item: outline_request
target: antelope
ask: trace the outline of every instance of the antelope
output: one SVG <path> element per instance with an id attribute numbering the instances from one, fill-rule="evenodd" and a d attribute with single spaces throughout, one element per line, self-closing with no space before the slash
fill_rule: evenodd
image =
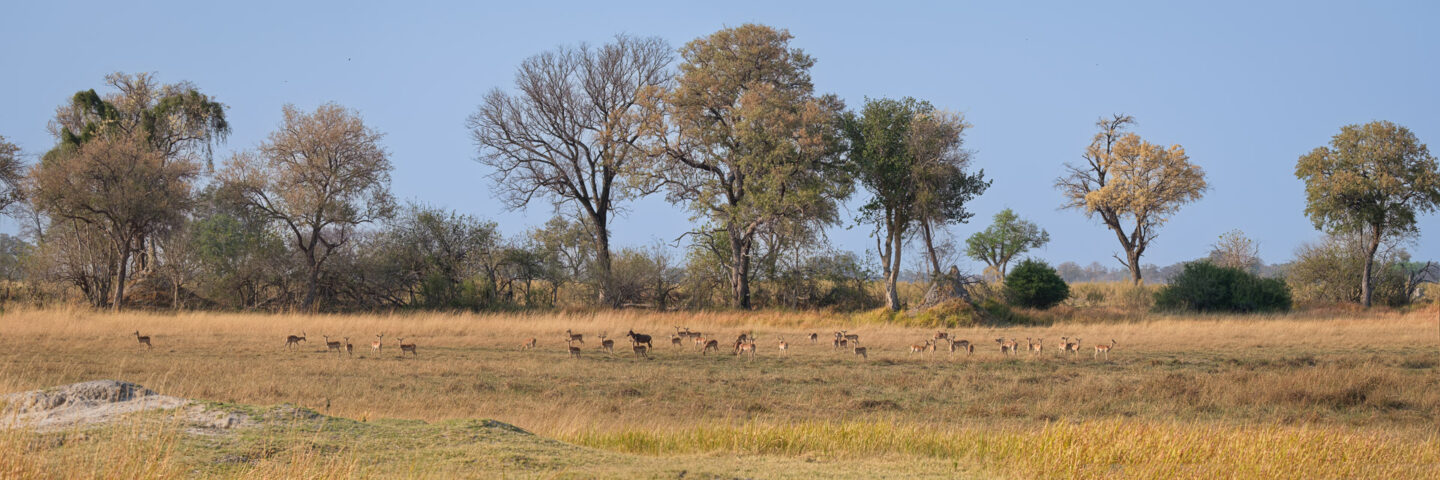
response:
<path id="1" fill-rule="evenodd" d="M 809 339 L 810 343 L 814 344 L 818 343 L 818 333 L 813 333 L 813 332 L 809 334 Z"/>
<path id="2" fill-rule="evenodd" d="M 567 340 L 567 346 L 568 352 L 571 357 L 575 359 L 580 359 L 581 348 L 574 346 Z"/>
<path id="3" fill-rule="evenodd" d="M 403 353 L 408 352 L 417 357 L 419 356 L 416 350 L 416 345 L 413 343 L 404 343 L 404 336 L 397 339 L 403 357 Z"/>
<path id="4" fill-rule="evenodd" d="M 932 339 L 936 341 L 943 340 L 949 340 L 949 336 L 948 332 L 942 331 L 937 331 L 934 335 Z"/>
<path id="5" fill-rule="evenodd" d="M 951 341 L 949 351 L 953 353 L 958 350 L 962 350 L 967 352 L 969 354 L 973 354 L 974 348 L 972 344 L 966 340 Z"/>
<path id="6" fill-rule="evenodd" d="M 910 345 L 910 351 L 912 354 L 921 352 L 931 348 L 932 343 L 928 340 L 921 344 Z"/>
<path id="7" fill-rule="evenodd" d="M 784 340 L 783 336 L 779 339 L 778 348 L 782 354 L 788 355 L 788 343 Z"/>
<path id="8" fill-rule="evenodd" d="M 710 339 L 705 341 L 704 345 L 702 349 L 702 355 L 707 354 L 708 351 L 713 350 L 718 351 L 718 340 Z"/>
<path id="9" fill-rule="evenodd" d="M 298 343 L 306 341 L 306 334 L 302 330 L 302 336 L 297 336 L 291 335 L 287 336 L 285 348 L 289 349 L 293 347 L 298 348 Z"/>
<path id="10" fill-rule="evenodd" d="M 570 339 L 567 341 L 577 341 L 584 344 L 583 338 L 583 334 L 576 334 L 571 332 L 568 328 L 566 331 L 567 338 Z"/>
<path id="11" fill-rule="evenodd" d="M 1057 349 L 1062 353 L 1063 353 L 1069 350 L 1069 337 L 1061 337 L 1062 341 L 1057 344 Z"/>
<path id="12" fill-rule="evenodd" d="M 1034 352 L 1036 354 L 1043 354 L 1043 339 L 1036 339 L 1032 341 L 1027 336 L 1028 349 L 1030 352 Z"/>
<path id="13" fill-rule="evenodd" d="M 1113 338 L 1111 344 L 1100 344 L 1095 346 L 1094 349 L 1095 350 L 1094 354 L 1097 358 L 1103 352 L 1108 362 L 1108 354 L 1114 345 L 1118 343 Z"/>
<path id="14" fill-rule="evenodd" d="M 835 348 L 849 348 L 849 343 L 845 338 L 835 339 Z"/>
<path id="15" fill-rule="evenodd" d="M 527 341 L 521 344 L 521 350 L 530 350 L 536 348 L 537 343 L 537 339 L 532 337 Z"/>
<path id="16" fill-rule="evenodd" d="M 642 334 L 638 334 L 630 330 L 627 335 L 629 336 L 634 345 L 645 344 L 648 348 L 653 348 L 652 337 L 651 335 Z"/>
<path id="17" fill-rule="evenodd" d="M 739 345 L 738 344 L 735 354 L 738 355 L 742 354 L 749 353 L 752 359 L 755 357 L 756 349 L 756 343 L 744 343 Z"/>
<path id="18" fill-rule="evenodd" d="M 377 334 L 377 340 L 372 342 L 371 343 L 372 352 L 373 351 L 378 353 L 382 351 L 382 346 L 383 338 L 384 334 Z"/>
<path id="19" fill-rule="evenodd" d="M 703 349 L 705 347 L 709 340 L 701 336 L 694 336 L 692 339 L 693 344 Z"/>
<path id="20" fill-rule="evenodd" d="M 325 335 L 322 335 L 325 341 L 327 348 L 327 353 L 332 350 L 339 354 L 342 347 L 342 343 L 338 341 L 333 342 L 328 340 L 329 337 Z"/>
<path id="21" fill-rule="evenodd" d="M 1015 354 L 1017 349 L 1018 344 L 1014 339 L 1008 340 L 1002 338 L 998 338 L 995 340 L 1000 346 L 1002 354 Z"/>
<path id="22" fill-rule="evenodd" d="M 858 346 L 853 349 L 854 354 L 860 356 L 868 361 L 867 351 L 867 347 L 858 347 Z"/>
<path id="23" fill-rule="evenodd" d="M 844 340 L 857 345 L 860 343 L 858 334 L 850 334 L 846 331 L 842 331 L 843 336 L 843 340 Z"/>
<path id="24" fill-rule="evenodd" d="M 138 343 L 146 346 L 147 350 L 153 348 L 151 342 L 151 337 L 147 335 L 148 336 L 143 336 L 139 334 L 138 330 L 133 334 L 136 336 Z"/>
<path id="25" fill-rule="evenodd" d="M 1080 347 L 1081 338 L 1075 338 L 1073 343 L 1066 343 L 1066 351 L 1072 354 L 1078 354 Z"/>
<path id="26" fill-rule="evenodd" d="M 632 347 L 634 354 L 638 357 L 643 357 L 648 359 L 648 352 L 647 354 L 648 347 L 639 343 L 635 343 Z"/>
<path id="27" fill-rule="evenodd" d="M 736 344 L 744 343 L 747 342 L 750 338 L 750 336 L 745 333 L 742 333 L 737 337 Z"/>
<path id="28" fill-rule="evenodd" d="M 601 349 L 613 354 L 613 349 L 614 341 L 609 339 L 605 339 L 604 340 L 602 336 Z"/>
<path id="29" fill-rule="evenodd" d="M 353 357 L 353 343 L 352 345 L 347 337 L 343 337 L 344 341 L 345 349 L 348 355 Z"/>
<path id="30" fill-rule="evenodd" d="M 682 340 L 680 336 L 676 335 L 671 337 L 671 344 L 674 346 L 681 347 L 682 345 Z"/>

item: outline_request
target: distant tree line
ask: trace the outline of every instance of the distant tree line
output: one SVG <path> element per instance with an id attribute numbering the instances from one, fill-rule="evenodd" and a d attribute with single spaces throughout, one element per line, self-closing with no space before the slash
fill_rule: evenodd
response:
<path id="1" fill-rule="evenodd" d="M 150 74 L 108 75 L 105 91 L 83 90 L 61 103 L 49 125 L 55 144 L 28 166 L 17 147 L 0 136 L 0 212 L 21 222 L 22 237 L 0 236 L 0 276 L 7 298 L 42 303 L 81 300 L 97 308 L 147 307 L 253 310 L 492 309 L 574 307 L 905 309 L 901 280 L 937 287 L 974 282 L 953 266 L 965 256 L 985 264 L 989 281 L 1003 282 L 1017 263 L 1026 281 L 1009 289 L 1043 306 L 1056 302 L 1057 281 L 1164 282 L 1186 268 L 1142 263 L 1163 225 L 1210 189 L 1205 173 L 1179 145 L 1156 145 L 1134 133 L 1135 119 L 1122 114 L 1101 118 L 1091 141 L 1054 181 L 1066 208 L 1077 210 L 1116 234 L 1120 269 L 1025 261 L 1025 254 L 1051 242 L 1050 233 L 1007 208 L 963 241 L 951 231 L 972 218 L 971 201 L 996 190 L 964 145 L 969 119 L 917 98 L 874 98 L 851 110 L 837 96 L 816 91 L 809 72 L 816 60 L 792 44 L 790 32 L 762 25 L 743 25 L 700 37 L 675 50 L 662 39 L 621 35 L 602 45 L 565 46 L 535 55 L 518 65 L 512 87 L 492 89 L 466 121 L 478 160 L 488 167 L 497 196 L 508 208 L 552 207 L 556 215 L 541 227 L 506 232 L 495 222 L 430 205 L 397 203 L 390 191 L 392 160 L 383 137 L 350 108 L 328 103 L 309 111 L 285 105 L 282 120 L 264 141 L 216 162 L 213 152 L 231 133 L 225 105 L 189 83 L 164 84 Z M 1331 237 L 1301 249 L 1293 263 L 1270 267 L 1259 261 L 1257 244 L 1236 230 L 1220 237 L 1207 262 L 1261 277 L 1284 277 L 1299 299 L 1397 304 L 1413 298 L 1420 283 L 1435 280 L 1437 265 L 1412 261 L 1400 246 L 1419 237 L 1414 218 L 1440 205 L 1440 173 L 1427 149 L 1404 126 L 1376 122 L 1343 128 L 1330 144 L 1300 157 L 1295 173 L 1307 185 L 1307 215 Z M 690 212 L 693 227 L 681 237 L 645 246 L 614 245 L 615 218 L 631 200 L 659 194 Z M 825 231 L 846 224 L 871 228 L 876 246 L 862 255 L 829 248 Z M 861 208 L 851 218 L 840 205 L 862 194 Z"/>

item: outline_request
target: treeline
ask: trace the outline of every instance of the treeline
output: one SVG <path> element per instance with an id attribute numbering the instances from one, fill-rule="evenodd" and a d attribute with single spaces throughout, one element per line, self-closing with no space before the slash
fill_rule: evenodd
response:
<path id="1" fill-rule="evenodd" d="M 105 93 L 83 90 L 61 104 L 49 126 L 56 142 L 33 166 L 20 163 L 18 149 L 0 138 L 0 208 L 23 224 L 25 240 L 4 236 L 0 267 L 9 297 L 44 303 L 80 298 L 96 307 L 348 310 L 400 308 L 473 309 L 574 306 L 677 308 L 900 308 L 965 293 L 969 281 L 953 264 L 964 256 L 983 262 L 990 279 L 1005 279 L 1009 265 L 1049 240 L 1049 233 L 1006 209 L 989 226 L 961 241 L 950 229 L 973 218 L 968 203 L 993 187 L 964 145 L 968 119 L 918 99 L 870 99 L 851 110 L 836 96 L 815 91 L 809 73 L 815 60 L 797 47 L 786 30 L 747 24 L 706 35 L 676 49 L 661 39 L 621 35 L 604 44 L 563 47 L 528 58 L 517 68 L 513 87 L 493 89 L 466 121 L 480 161 L 490 167 L 497 198 L 511 208 L 550 206 L 563 214 L 528 232 L 503 232 L 494 222 L 427 205 L 399 205 L 390 193 L 391 157 L 375 131 L 353 110 L 329 103 L 307 112 L 286 105 L 281 124 L 262 142 L 216 162 L 213 152 L 231 133 L 225 105 L 189 83 L 164 84 L 148 74 L 110 74 Z M 1310 216 L 1317 227 L 1353 243 L 1315 278 L 1358 286 L 1358 301 L 1367 305 L 1400 258 L 1380 247 L 1416 237 L 1415 217 L 1440 205 L 1440 178 L 1434 158 L 1405 127 L 1378 122 L 1344 128 L 1330 144 L 1301 157 L 1295 175 L 1306 182 Z M 1117 256 L 1131 283 L 1168 275 L 1141 263 L 1162 226 L 1209 189 L 1204 172 L 1179 145 L 1153 144 L 1132 131 L 1133 117 L 1103 117 L 1080 162 L 1059 168 L 1055 186 L 1069 207 L 1113 230 L 1122 250 Z M 661 195 L 692 214 L 682 254 L 662 245 L 617 248 L 610 242 L 617 210 L 646 195 Z M 851 221 L 871 228 L 877 245 L 865 257 L 828 248 L 824 231 Z M 913 264 L 920 265 L 924 297 L 901 299 L 901 276 Z M 1295 289 L 1351 297 L 1351 290 L 1317 286 L 1292 267 L 1287 274 Z M 842 215 L 841 203 L 858 194 L 865 200 L 854 219 Z M 1067 277 L 1093 272 L 1061 265 Z"/>

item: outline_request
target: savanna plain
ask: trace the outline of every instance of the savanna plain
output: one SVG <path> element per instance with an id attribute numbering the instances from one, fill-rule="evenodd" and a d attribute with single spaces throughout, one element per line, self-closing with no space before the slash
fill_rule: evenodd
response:
<path id="1" fill-rule="evenodd" d="M 1174 316 L 1146 314 L 1113 321 L 1057 321 L 1033 326 L 950 328 L 948 334 L 975 344 L 974 353 L 910 349 L 934 337 L 937 330 L 867 321 L 863 317 L 800 312 L 710 313 L 585 312 L 493 314 L 346 314 L 99 313 L 86 310 L 10 310 L 0 317 L 0 394 L 99 379 L 121 379 L 263 420 L 256 426 L 218 434 L 194 434 L 161 410 L 103 426 L 64 431 L 0 430 L 0 475 L 19 478 L 166 477 L 325 478 L 343 477 L 620 478 L 1440 478 L 1440 308 L 1402 311 L 1315 311 L 1269 316 Z M 692 341 L 671 344 L 678 325 L 719 340 L 720 352 L 702 353 Z M 867 356 L 836 348 L 831 340 L 839 329 L 858 336 Z M 635 355 L 625 334 L 631 330 L 655 337 L 647 358 Z M 753 332 L 758 350 L 754 356 L 732 354 L 735 336 Z M 566 349 L 566 329 L 585 336 L 577 359 Z M 354 354 L 328 350 L 321 335 L 354 344 Z M 1016 339 L 1023 346 L 1016 355 L 1002 355 L 995 338 Z M 1060 352 L 1061 337 L 1081 340 L 1078 353 Z M 1025 351 L 1026 338 L 1043 339 L 1041 352 Z M 286 349 L 285 338 L 303 333 L 308 340 Z M 616 343 L 613 354 L 600 348 L 600 334 Z M 153 349 L 138 344 L 135 331 L 151 337 Z M 412 354 L 398 349 L 398 338 L 417 346 Z M 1093 347 L 1114 342 L 1108 359 Z M 385 333 L 380 350 L 370 343 Z"/>

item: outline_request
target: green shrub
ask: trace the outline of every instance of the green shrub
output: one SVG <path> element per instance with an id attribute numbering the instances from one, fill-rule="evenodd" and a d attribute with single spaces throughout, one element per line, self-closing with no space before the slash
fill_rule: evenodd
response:
<path id="1" fill-rule="evenodd" d="M 1027 258 L 1013 269 L 1005 279 L 1005 298 L 1009 305 L 1041 309 L 1048 309 L 1064 301 L 1070 294 L 1069 287 L 1053 268 L 1042 261 Z"/>
<path id="2" fill-rule="evenodd" d="M 1292 302 L 1290 289 L 1283 280 L 1261 278 L 1244 270 L 1217 266 L 1206 260 L 1187 263 L 1182 272 L 1171 280 L 1170 284 L 1155 294 L 1155 309 L 1170 311 L 1217 312 L 1252 312 L 1285 311 L 1290 309 Z"/>

